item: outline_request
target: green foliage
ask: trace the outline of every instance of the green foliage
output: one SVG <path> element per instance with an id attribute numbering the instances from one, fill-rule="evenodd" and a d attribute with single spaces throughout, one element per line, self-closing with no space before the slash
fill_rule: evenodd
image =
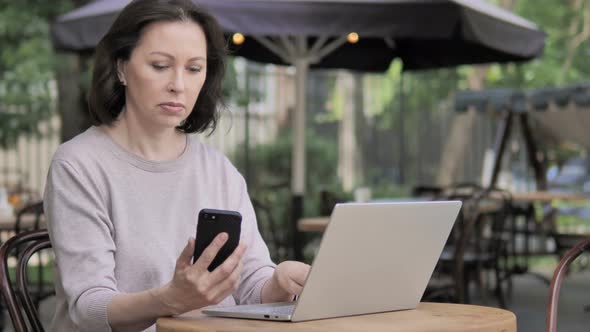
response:
<path id="1" fill-rule="evenodd" d="M 573 1 L 553 0 L 543 0 L 541 5 L 537 0 L 515 0 L 514 12 L 535 23 L 547 34 L 546 46 L 542 57 L 525 63 L 492 64 L 486 78 L 486 88 L 497 87 L 510 87 L 522 89 L 578 83 L 586 81 L 590 78 L 590 35 L 583 39 L 584 27 L 583 19 L 585 14 L 590 12 L 590 2 L 582 1 L 582 8 L 574 8 Z M 434 105 L 442 99 L 447 97 L 455 90 L 468 88 L 467 78 L 473 69 L 471 65 L 462 67 L 405 73 L 405 87 L 406 105 L 409 110 L 424 108 L 419 105 Z M 393 93 L 398 90 L 400 77 L 401 63 L 394 61 L 385 76 L 386 80 L 377 79 L 379 83 L 372 86 L 378 90 L 376 103 L 384 105 L 394 105 L 398 102 L 399 94 Z M 573 38 L 580 38 L 581 42 L 577 48 L 571 49 L 571 43 Z M 572 59 L 571 67 L 566 67 L 566 62 L 570 52 Z M 498 1 L 488 1 L 496 4 Z"/>
<path id="2" fill-rule="evenodd" d="M 251 103 L 261 100 L 265 94 L 265 91 L 261 91 L 252 85 L 250 82 L 259 80 L 261 76 L 264 76 L 263 65 L 252 63 L 245 63 L 245 69 L 242 74 L 238 73 L 237 67 L 237 58 L 229 56 L 228 58 L 226 71 L 222 86 L 222 90 L 223 96 L 227 103 L 232 103 L 242 107 L 244 107 Z"/>
<path id="3" fill-rule="evenodd" d="M 536 23 L 547 35 L 544 53 L 541 58 L 521 64 L 494 65 L 488 74 L 486 83 L 487 87 L 509 87 L 527 90 L 532 88 L 547 87 L 555 87 L 574 84 L 587 83 L 590 77 L 590 36 L 588 23 L 585 17 L 590 17 L 590 1 L 579 1 L 580 7 L 576 8 L 576 1 L 550 0 L 543 0 L 541 6 L 538 0 L 516 0 L 514 11 L 518 14 Z M 560 162 L 580 152 L 571 150 L 570 145 L 563 144 L 559 146 L 544 146 L 539 144 L 541 149 L 548 151 L 550 156 L 550 162 Z"/>
<path id="4" fill-rule="evenodd" d="M 582 33 L 583 27 L 583 17 L 590 9 L 590 2 L 582 1 L 582 8 L 574 8 L 573 1 L 553 0 L 543 0 L 541 5 L 538 0 L 516 0 L 514 9 L 516 13 L 534 22 L 547 34 L 546 44 L 544 55 L 540 58 L 521 65 L 495 65 L 493 69 L 488 76 L 488 86 L 527 88 L 562 85 L 576 83 L 588 80 L 590 73 L 590 60 L 588 56 L 590 49 L 590 44 L 586 39 L 573 51 L 569 48 L 573 38 Z M 565 65 L 570 51 L 572 58 L 571 67 L 567 68 Z"/>
<path id="5" fill-rule="evenodd" d="M 53 284 L 54 280 L 54 270 L 55 264 L 53 260 L 43 265 L 43 272 L 41 276 L 43 283 L 49 285 Z M 27 267 L 28 282 L 32 284 L 39 282 L 38 267 L 31 264 Z M 10 280 L 16 280 L 16 267 L 9 267 L 9 276 Z"/>
<path id="6" fill-rule="evenodd" d="M 254 170 L 248 180 L 249 188 L 253 197 L 270 193 L 272 197 L 267 197 L 263 200 L 279 204 L 274 194 L 283 189 L 289 192 L 291 187 L 291 155 L 293 146 L 291 132 L 285 132 L 271 143 L 258 145 L 250 150 L 250 165 Z M 317 215 L 317 208 L 319 204 L 316 197 L 321 190 L 329 190 L 335 192 L 341 192 L 341 187 L 336 173 L 338 161 L 336 142 L 314 135 L 310 129 L 306 134 L 307 171 L 306 184 L 306 198 L 310 197 L 306 204 L 306 215 Z M 233 159 L 240 170 L 245 171 L 245 147 L 241 146 L 237 151 Z"/>
<path id="7" fill-rule="evenodd" d="M 53 111 L 53 102 L 55 98 L 54 68 L 56 64 L 56 57 L 52 48 L 49 35 L 49 24 L 59 14 L 72 8 L 70 1 L 62 0 L 49 2 L 45 1 L 24 0 L 18 1 L 0 0 L 0 146 L 7 147 L 15 144 L 20 135 L 39 134 L 37 124 L 50 116 Z"/>
<path id="8" fill-rule="evenodd" d="M 290 132 L 285 132 L 271 143 L 258 145 L 250 150 L 250 166 L 253 170 L 248 181 L 250 195 L 255 205 L 258 222 L 262 235 L 269 247 L 272 256 L 275 261 L 280 261 L 289 258 L 288 248 L 290 247 L 289 239 L 291 216 L 290 212 L 291 200 L 291 166 L 292 136 Z M 308 129 L 306 138 L 307 152 L 306 192 L 304 198 L 304 216 L 318 216 L 320 204 L 320 191 L 327 190 L 345 200 L 349 200 L 351 196 L 343 193 L 337 175 L 337 148 L 336 143 L 314 135 Z M 237 167 L 245 174 L 245 146 L 237 149 L 233 159 Z M 273 226 L 276 231 L 272 233 Z"/>

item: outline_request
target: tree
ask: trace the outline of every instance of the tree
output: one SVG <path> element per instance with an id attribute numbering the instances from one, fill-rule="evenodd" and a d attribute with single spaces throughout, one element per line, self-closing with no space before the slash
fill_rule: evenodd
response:
<path id="1" fill-rule="evenodd" d="M 58 0 L 49 2 L 29 0 L 14 1 L 6 0 L 0 0 L 0 140 L 0 144 L 5 147 L 15 144 L 20 135 L 38 134 L 38 123 L 50 117 L 55 109 L 55 75 L 54 68 L 58 62 L 50 41 L 50 24 L 56 16 L 73 8 L 73 1 L 67 0 Z"/>
<path id="2" fill-rule="evenodd" d="M 544 0 L 541 6 L 537 0 L 513 0 L 513 8 L 516 13 L 536 23 L 547 35 L 545 51 L 543 57 L 521 64 L 492 65 L 486 79 L 486 84 L 490 87 L 534 88 L 579 83 L 590 78 L 590 60 L 588 56 L 590 52 L 590 44 L 588 40 L 590 36 L 590 2 L 582 0 Z"/>
<path id="3" fill-rule="evenodd" d="M 90 84 L 91 56 L 87 54 L 82 55 L 78 54 L 60 52 L 55 56 L 59 60 L 54 69 L 58 85 L 58 113 L 59 111 L 62 126 L 61 135 L 61 141 L 67 141 L 86 129 L 91 125 L 87 102 L 87 95 Z M 89 2 L 89 0 L 72 0 L 74 6 L 79 7 Z"/>

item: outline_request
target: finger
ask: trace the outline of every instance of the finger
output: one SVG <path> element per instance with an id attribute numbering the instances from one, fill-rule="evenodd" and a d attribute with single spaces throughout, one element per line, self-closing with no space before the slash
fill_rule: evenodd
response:
<path id="1" fill-rule="evenodd" d="M 196 268 L 201 271 L 206 271 L 208 266 L 210 265 L 220 250 L 226 242 L 228 238 L 228 233 L 219 233 L 214 239 L 207 247 L 200 256 L 195 263 Z"/>
<path id="2" fill-rule="evenodd" d="M 210 274 L 210 283 L 215 284 L 221 282 L 229 276 L 234 271 L 241 261 L 247 247 L 245 244 L 240 243 L 238 246 L 230 256 Z"/>
<path id="3" fill-rule="evenodd" d="M 242 268 L 243 266 L 241 261 L 231 274 L 224 280 L 216 285 L 211 291 L 216 302 L 220 302 L 228 296 L 232 294 L 238 287 L 241 275 Z"/>
<path id="4" fill-rule="evenodd" d="M 188 242 L 182 251 L 177 260 L 176 264 L 177 268 L 183 268 L 189 265 L 190 265 L 194 250 L 194 246 L 195 242 L 193 238 L 189 238 Z"/>
<path id="5" fill-rule="evenodd" d="M 299 295 L 301 292 L 303 288 L 302 285 L 299 284 L 292 279 L 287 279 L 286 284 L 284 287 L 286 292 L 293 295 Z"/>
<path id="6" fill-rule="evenodd" d="M 236 290 L 239 285 L 242 277 L 243 266 L 243 262 L 241 260 L 238 267 L 237 266 L 239 277 L 235 283 L 234 288 L 236 288 Z"/>
<path id="7" fill-rule="evenodd" d="M 299 296 L 301 293 L 303 289 L 303 287 L 299 285 L 296 285 L 293 290 L 291 294 Z"/>
<path id="8" fill-rule="evenodd" d="M 301 266 L 296 269 L 291 277 L 293 281 L 302 287 L 304 285 L 310 270 L 310 266 L 306 264 L 302 264 Z"/>

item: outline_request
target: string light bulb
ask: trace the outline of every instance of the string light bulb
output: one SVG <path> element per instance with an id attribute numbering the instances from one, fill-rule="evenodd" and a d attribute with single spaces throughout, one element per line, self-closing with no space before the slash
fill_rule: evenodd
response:
<path id="1" fill-rule="evenodd" d="M 356 32 L 352 32 L 347 35 L 347 41 L 352 44 L 356 44 L 359 40 L 359 36 Z"/>
<path id="2" fill-rule="evenodd" d="M 245 39 L 244 35 L 240 33 L 234 33 L 232 36 L 232 42 L 236 45 L 240 45 L 244 43 Z"/>

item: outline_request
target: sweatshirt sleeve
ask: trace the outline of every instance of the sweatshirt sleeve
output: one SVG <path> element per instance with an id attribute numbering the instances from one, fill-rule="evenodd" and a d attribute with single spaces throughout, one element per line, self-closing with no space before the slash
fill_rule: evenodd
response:
<path id="1" fill-rule="evenodd" d="M 257 304 L 261 303 L 261 295 L 262 287 L 272 275 L 276 266 L 272 261 L 267 247 L 260 234 L 257 224 L 255 213 L 247 191 L 246 184 L 242 176 L 240 174 L 235 198 L 238 205 L 238 210 L 242 215 L 242 233 L 241 240 L 245 242 L 248 246 L 247 250 L 243 258 L 243 268 L 240 285 L 234 294 L 234 298 L 238 304 Z"/>
<path id="2" fill-rule="evenodd" d="M 110 220 L 106 203 L 98 185 L 94 182 L 91 175 L 75 168 L 65 160 L 54 160 L 49 171 L 44 197 L 44 204 L 48 222 L 49 233 L 56 257 L 56 266 L 59 277 L 56 281 L 63 287 L 70 317 L 76 326 L 83 331 L 111 331 L 107 315 L 107 305 L 118 291 L 114 273 L 114 255 L 116 250 L 113 238 L 113 226 Z"/>

